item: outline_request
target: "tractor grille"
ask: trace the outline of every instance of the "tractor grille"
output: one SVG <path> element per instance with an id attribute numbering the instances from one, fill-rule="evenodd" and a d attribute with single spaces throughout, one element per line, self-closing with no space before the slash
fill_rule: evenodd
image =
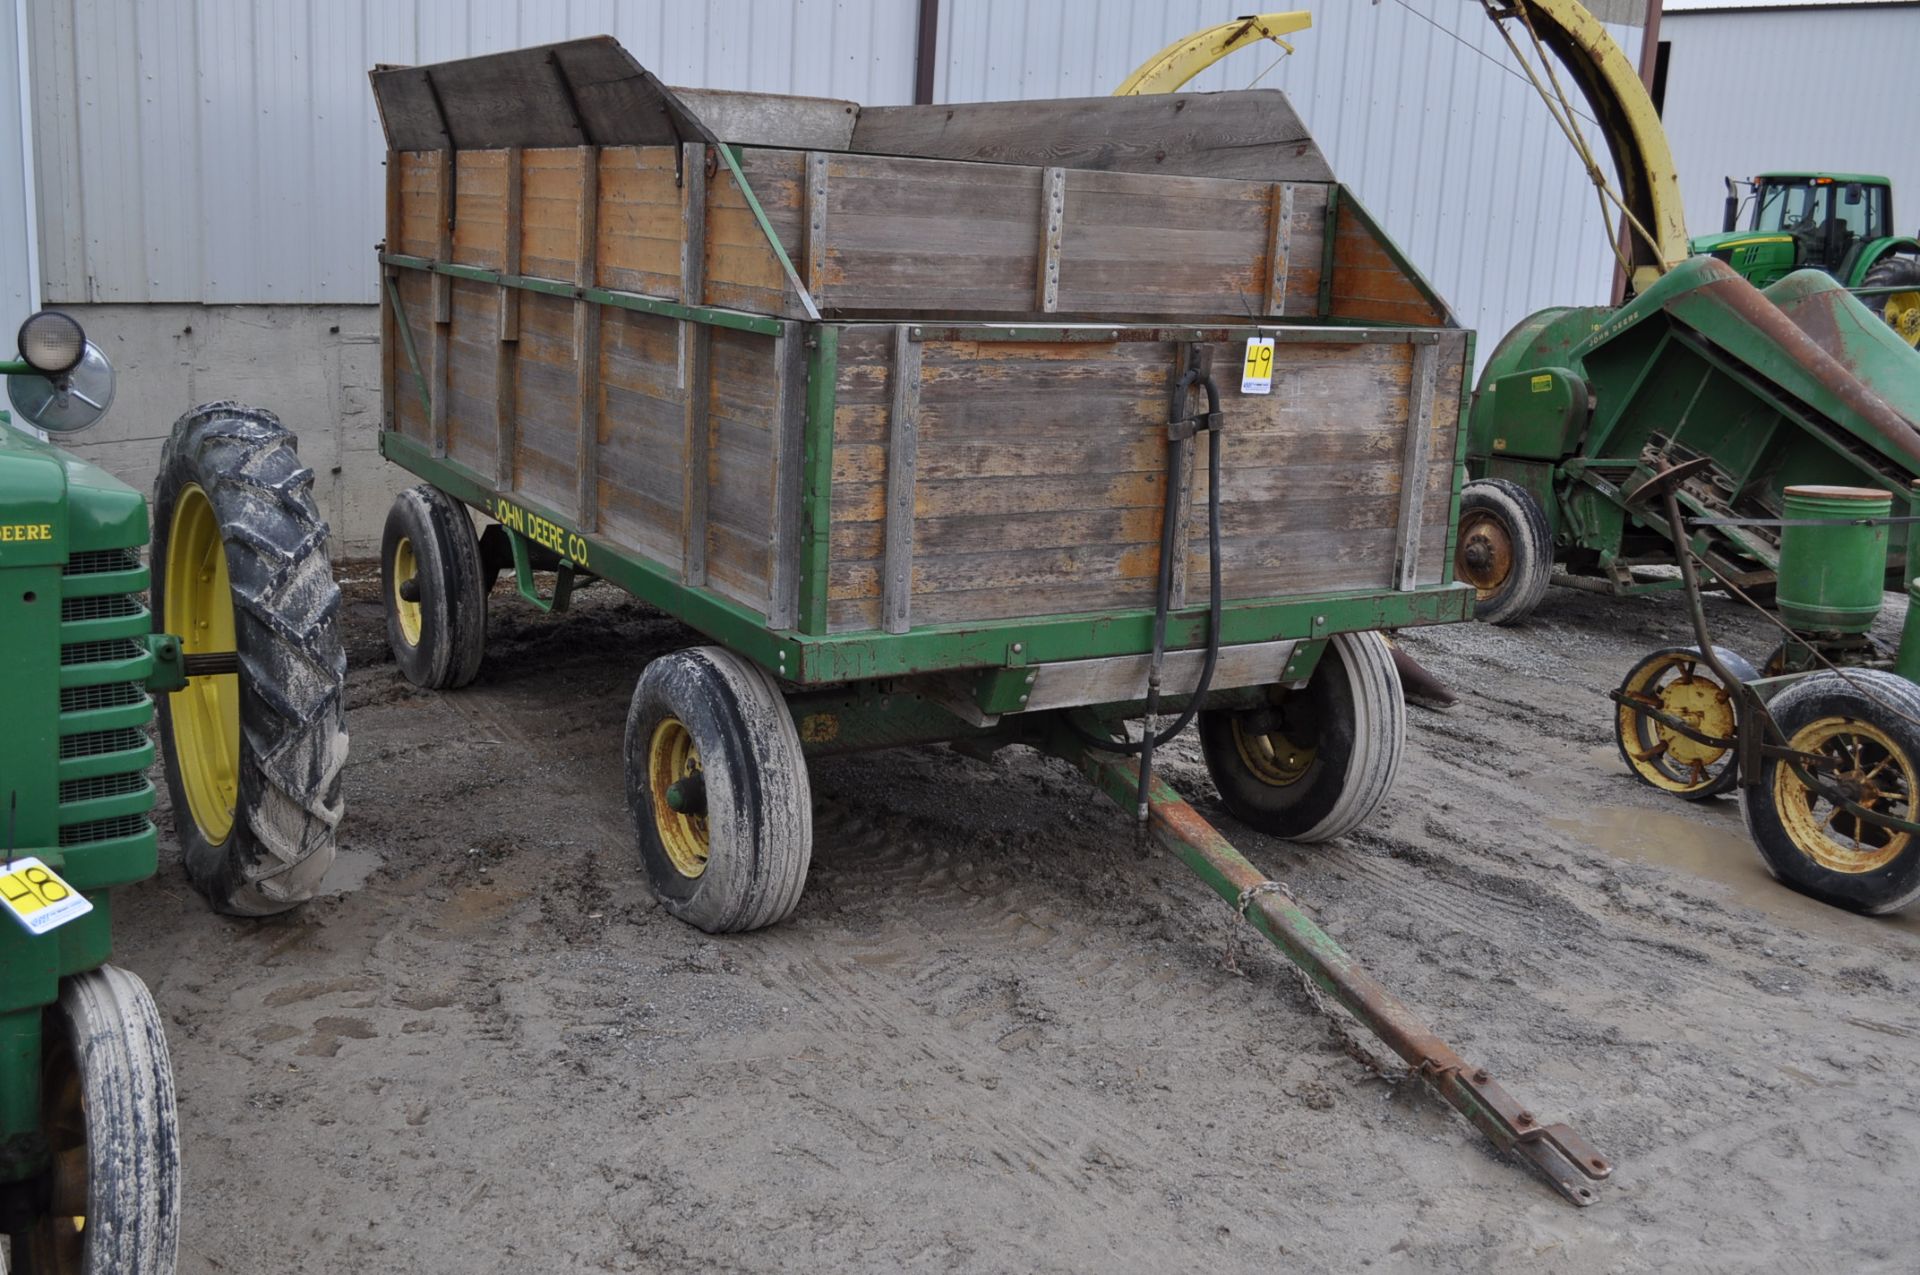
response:
<path id="1" fill-rule="evenodd" d="M 154 837 L 149 814 L 155 795 L 145 773 L 154 755 L 146 730 L 154 711 L 143 681 L 150 666 L 144 637 L 153 627 L 144 602 L 149 576 L 136 546 L 79 551 L 71 555 L 64 571 L 66 591 L 61 603 L 61 658 L 58 843 L 61 848 L 82 854 L 89 845 Z"/>

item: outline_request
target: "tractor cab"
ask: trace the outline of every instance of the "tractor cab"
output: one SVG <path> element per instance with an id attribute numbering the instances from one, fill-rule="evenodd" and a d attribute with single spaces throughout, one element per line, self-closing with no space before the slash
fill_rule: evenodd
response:
<path id="1" fill-rule="evenodd" d="M 1799 268 L 1817 268 L 1849 284 L 1883 253 L 1893 235 L 1891 184 L 1885 177 L 1854 174 L 1770 173 L 1742 182 L 1729 177 L 1723 233 L 1694 238 L 1691 250 L 1719 257 L 1757 286 L 1765 287 Z M 1743 208 L 1747 214 L 1745 227 L 1739 225 Z M 1739 187 L 1749 187 L 1743 198 Z"/>

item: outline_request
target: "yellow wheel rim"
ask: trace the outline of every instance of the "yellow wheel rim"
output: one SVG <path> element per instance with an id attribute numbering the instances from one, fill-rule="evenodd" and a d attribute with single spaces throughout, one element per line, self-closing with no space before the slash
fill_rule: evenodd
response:
<path id="1" fill-rule="evenodd" d="M 1819 778 L 1836 781 L 1860 806 L 1907 820 L 1913 819 L 1913 795 L 1919 788 L 1914 763 L 1888 735 L 1866 722 L 1839 717 L 1817 719 L 1795 733 L 1788 745 L 1798 752 L 1827 755 L 1838 764 L 1836 771 L 1821 772 Z M 1773 790 L 1774 806 L 1788 835 L 1799 850 L 1823 868 L 1840 873 L 1857 874 L 1875 871 L 1899 857 L 1908 846 L 1909 832 L 1877 827 L 1824 800 L 1800 783 L 1787 764 L 1776 765 Z"/>
<path id="2" fill-rule="evenodd" d="M 389 600 L 399 624 L 403 638 L 409 646 L 418 647 L 422 632 L 422 608 L 418 601 L 408 601 L 401 594 L 402 585 L 418 581 L 418 563 L 410 539 L 402 536 L 396 545 L 391 570 L 391 595 Z"/>
<path id="3" fill-rule="evenodd" d="M 654 820 L 661 844 L 676 871 L 690 879 L 702 876 L 709 859 L 708 818 L 680 813 L 669 804 L 668 791 L 678 780 L 701 772 L 701 762 L 691 734 L 677 718 L 667 717 L 655 728 L 649 745 L 647 766 Z"/>
<path id="4" fill-rule="evenodd" d="M 1514 551 L 1512 534 L 1504 521 L 1488 510 L 1469 511 L 1462 519 L 1458 530 L 1455 567 L 1456 579 L 1473 585 L 1478 601 L 1486 601 L 1497 593 L 1514 569 Z"/>
<path id="5" fill-rule="evenodd" d="M 221 845 L 232 831 L 237 800 L 240 746 L 239 717 L 240 682 L 236 673 L 195 677 L 171 698 L 172 753 L 186 796 L 190 815 L 205 841 Z M 235 619 L 221 528 L 210 502 L 198 484 L 188 484 L 177 499 L 170 527 L 165 572 L 165 630 L 180 636 L 185 654 L 233 652 L 236 646 Z"/>
<path id="6" fill-rule="evenodd" d="M 1640 704 L 1683 720 L 1699 732 L 1723 739 L 1732 739 L 1736 728 L 1733 696 L 1694 655 L 1675 652 L 1637 668 L 1620 691 L 1631 702 L 1617 707 L 1616 734 L 1634 772 L 1651 784 L 1670 792 L 1685 793 L 1708 787 L 1720 773 L 1715 767 L 1731 763 L 1728 749 L 1694 741 L 1665 724 L 1636 712 L 1632 704 Z"/>
<path id="7" fill-rule="evenodd" d="M 1236 749 L 1247 770 L 1262 782 L 1271 786 L 1282 787 L 1298 782 L 1312 766 L 1317 754 L 1315 746 L 1298 744 L 1279 732 L 1264 734 L 1245 729 L 1239 719 L 1232 721 L 1232 734 Z"/>
<path id="8" fill-rule="evenodd" d="M 1883 316 L 1901 338 L 1909 344 L 1920 346 L 1920 291 L 1895 293 L 1887 295 L 1884 302 Z"/>

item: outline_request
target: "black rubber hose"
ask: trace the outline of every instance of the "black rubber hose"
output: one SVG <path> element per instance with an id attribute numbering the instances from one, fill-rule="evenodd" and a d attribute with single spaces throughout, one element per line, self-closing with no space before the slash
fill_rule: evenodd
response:
<path id="1" fill-rule="evenodd" d="M 1066 725 L 1084 743 L 1118 755 L 1142 755 L 1144 763 L 1141 786 L 1143 800 L 1152 749 L 1170 742 L 1191 723 L 1209 689 L 1217 667 L 1222 621 L 1221 526 L 1220 498 L 1221 430 L 1216 424 L 1209 446 L 1209 564 L 1210 590 L 1208 639 L 1200 678 L 1189 701 L 1179 718 L 1162 732 L 1144 735 L 1139 741 L 1105 739 L 1085 729 L 1069 717 Z M 1163 652 L 1166 620 L 1170 608 L 1172 547 L 1178 499 L 1179 452 L 1177 448 L 1170 470 L 1163 522 L 1161 570 L 1156 592 L 1155 655 Z M 1210 420 L 1219 420 L 1219 393 L 1212 378 L 1190 369 L 1182 378 L 1183 389 L 1198 383 L 1206 390 Z M 1157 687 L 1149 687 L 1149 717 L 1157 701 Z M 1191 444 L 1190 438 L 1177 445 L 1180 449 Z"/>

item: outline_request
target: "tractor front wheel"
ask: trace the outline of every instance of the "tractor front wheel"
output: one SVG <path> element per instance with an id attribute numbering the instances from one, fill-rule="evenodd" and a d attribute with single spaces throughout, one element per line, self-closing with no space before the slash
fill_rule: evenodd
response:
<path id="1" fill-rule="evenodd" d="M 1875 823 L 1805 785 L 1783 759 L 1768 757 L 1756 782 L 1742 785 L 1742 808 L 1748 829 L 1769 871 L 1780 881 L 1829 904 L 1871 914 L 1893 913 L 1920 896 L 1920 834 Z M 1810 776 L 1855 807 L 1913 824 L 1920 815 L 1920 687 L 1888 671 L 1860 669 L 1812 674 L 1786 688 L 1769 706 L 1772 719 L 1792 751 L 1826 759 L 1826 764 L 1809 769 Z"/>
<path id="2" fill-rule="evenodd" d="M 11 1237 L 7 1269 L 33 1275 L 173 1275 L 179 1225 L 180 1162 L 173 1075 L 160 1015 L 140 978 L 110 965 L 65 979 L 58 1003 L 46 1013 L 41 1068 L 42 1129 L 50 1158 L 44 1209 Z"/>
<path id="3" fill-rule="evenodd" d="M 625 748 L 628 802 L 649 883 L 667 911 L 709 933 L 748 931 L 771 925 L 790 915 L 800 899 L 811 857 L 812 815 L 807 769 L 798 734 L 776 682 L 760 668 L 720 648 L 708 646 L 673 653 L 648 663 L 636 686 L 626 725 Z"/>
<path id="4" fill-rule="evenodd" d="M 1349 832 L 1373 814 L 1391 790 L 1404 748 L 1406 714 L 1399 675 L 1386 640 L 1376 631 L 1334 635 L 1304 689 L 1276 689 L 1272 706 L 1257 710 L 1210 710 L 1199 713 L 1198 729 L 1206 766 L 1229 811 L 1245 825 L 1266 834 L 1302 842 L 1326 841 Z"/>
<path id="5" fill-rule="evenodd" d="M 1470 482 L 1462 489 L 1454 569 L 1456 579 L 1472 585 L 1476 591 L 1475 618 L 1496 625 L 1513 624 L 1531 614 L 1544 597 L 1551 580 L 1553 547 L 1547 519 L 1534 495 L 1517 484 L 1503 479 L 1483 479 Z"/>
<path id="6" fill-rule="evenodd" d="M 153 605 L 164 631 L 179 636 L 186 656 L 232 656 L 237 672 L 195 674 L 184 689 L 159 697 L 158 717 L 174 823 L 189 878 L 218 910 L 240 916 L 281 912 L 313 896 L 333 859 L 347 746 L 344 712 L 345 655 L 337 627 L 340 599 L 328 556 L 328 529 L 312 499 L 312 471 L 300 464 L 293 435 L 271 414 L 229 402 L 198 408 L 177 421 L 163 451 L 154 500 Z"/>
<path id="7" fill-rule="evenodd" d="M 1910 345 L 1920 346 L 1920 258 L 1912 255 L 1886 256 L 1869 269 L 1861 282 L 1862 287 L 1910 287 L 1911 290 L 1891 293 L 1873 294 L 1865 299 L 1869 307 L 1882 316 L 1902 339 Z"/>

